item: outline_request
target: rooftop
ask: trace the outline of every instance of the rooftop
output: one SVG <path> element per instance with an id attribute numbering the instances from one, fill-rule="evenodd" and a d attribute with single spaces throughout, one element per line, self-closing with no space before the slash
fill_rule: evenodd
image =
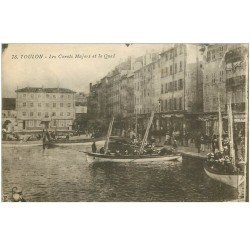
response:
<path id="1" fill-rule="evenodd" d="M 18 89 L 14 92 L 21 92 L 40 93 L 44 92 L 45 93 L 77 93 L 69 89 L 65 88 L 51 88 L 35 87 L 24 87 L 26 88 Z"/>

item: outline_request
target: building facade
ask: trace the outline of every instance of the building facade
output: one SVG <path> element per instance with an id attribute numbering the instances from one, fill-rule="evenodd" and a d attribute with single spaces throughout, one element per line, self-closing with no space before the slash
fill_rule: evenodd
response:
<path id="1" fill-rule="evenodd" d="M 75 94 L 75 114 L 74 129 L 78 131 L 82 131 L 86 130 L 87 126 L 87 96 L 82 92 L 80 92 Z"/>
<path id="2" fill-rule="evenodd" d="M 159 101 L 158 99 L 159 107 L 159 112 L 160 113 L 156 126 L 156 130 L 163 130 L 164 134 L 167 131 L 171 133 L 173 131 L 177 131 L 180 133 L 185 133 L 188 131 L 193 130 L 196 125 L 194 122 L 198 113 L 203 111 L 202 98 L 203 74 L 201 56 L 198 45 L 187 44 L 176 44 L 160 54 L 160 78 L 158 91 Z"/>
<path id="3" fill-rule="evenodd" d="M 75 92 L 71 90 L 63 88 L 45 88 L 27 87 L 20 89 L 16 90 L 17 97 L 16 98 L 17 119 L 18 125 L 18 131 L 23 132 L 34 131 L 38 131 L 42 130 L 46 125 L 46 128 L 55 130 L 60 131 L 68 131 L 72 130 L 73 122 L 75 118 Z"/>
<path id="4" fill-rule="evenodd" d="M 248 49 L 246 45 L 234 44 L 215 44 L 213 45 L 208 45 L 205 55 L 204 64 L 204 74 L 203 97 L 204 112 L 202 120 L 203 120 L 203 129 L 207 135 L 218 134 L 218 98 L 220 98 L 220 104 L 223 117 L 223 133 L 227 134 L 227 108 L 229 95 L 232 103 L 232 108 L 234 115 L 235 126 L 240 130 L 244 130 L 246 119 L 247 83 L 246 85 L 248 70 L 246 61 L 247 62 Z"/>
<path id="5" fill-rule="evenodd" d="M 227 104 L 229 98 L 231 99 L 233 115 L 234 119 L 234 126 L 236 134 L 237 135 L 241 134 L 245 134 L 245 130 L 247 121 L 246 107 L 248 99 L 248 45 L 230 44 L 227 53 L 225 54 L 226 76 L 226 86 Z"/>

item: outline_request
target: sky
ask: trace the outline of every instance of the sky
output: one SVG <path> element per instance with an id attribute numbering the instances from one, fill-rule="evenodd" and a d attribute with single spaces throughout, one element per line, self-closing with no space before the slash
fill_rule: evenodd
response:
<path id="1" fill-rule="evenodd" d="M 102 78 L 118 64 L 130 56 L 140 56 L 148 52 L 160 52 L 164 48 L 170 45 L 164 44 L 133 44 L 127 47 L 125 44 L 9 44 L 2 54 L 2 97 L 15 97 L 15 89 L 26 87 L 57 87 L 68 88 L 78 92 L 83 92 L 88 93 L 90 82 L 94 83 Z M 75 58 L 76 55 L 84 55 L 84 59 Z M 32 58 L 37 55 L 42 55 L 42 59 Z"/>

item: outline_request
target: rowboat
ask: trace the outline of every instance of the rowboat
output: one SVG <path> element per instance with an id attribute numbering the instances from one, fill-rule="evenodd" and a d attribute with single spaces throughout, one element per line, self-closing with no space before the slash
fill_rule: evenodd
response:
<path id="1" fill-rule="evenodd" d="M 88 164 L 89 163 L 102 162 L 106 162 L 125 163 L 132 163 L 130 162 L 136 163 L 161 162 L 178 160 L 182 159 L 180 154 L 174 155 L 163 155 L 165 156 L 156 155 L 111 155 L 96 153 L 85 152 Z"/>
<path id="2" fill-rule="evenodd" d="M 219 171 L 215 168 L 207 166 L 203 168 L 204 169 L 207 175 L 211 178 L 215 180 L 225 184 L 231 186 L 235 188 L 237 188 L 244 182 L 245 178 L 243 174 L 240 174 L 236 172 L 234 173 L 228 174 L 230 173 L 224 173 L 220 171 Z"/>

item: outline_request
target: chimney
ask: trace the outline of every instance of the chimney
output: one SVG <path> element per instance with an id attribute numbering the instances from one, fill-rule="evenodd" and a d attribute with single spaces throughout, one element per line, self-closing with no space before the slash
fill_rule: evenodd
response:
<path id="1" fill-rule="evenodd" d="M 90 92 L 92 88 L 92 83 L 89 84 L 90 88 Z"/>

